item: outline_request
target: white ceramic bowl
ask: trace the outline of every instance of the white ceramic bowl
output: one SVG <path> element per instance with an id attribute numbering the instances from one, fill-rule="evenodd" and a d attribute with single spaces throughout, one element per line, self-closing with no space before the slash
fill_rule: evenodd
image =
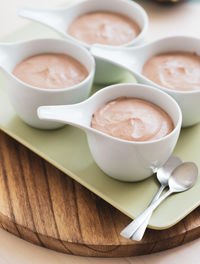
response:
<path id="1" fill-rule="evenodd" d="M 116 179 L 123 181 L 139 181 L 149 177 L 153 174 L 153 171 L 161 166 L 167 161 L 173 150 L 177 142 L 181 128 L 182 116 L 180 108 L 174 99 L 165 93 L 155 88 L 149 86 L 138 84 L 120 84 L 110 86 L 99 91 L 85 101 L 75 105 L 59 106 L 43 106 L 38 109 L 38 117 L 45 120 L 51 120 L 72 125 L 82 129 L 86 132 L 90 150 L 94 159 L 99 167 L 108 175 Z M 141 142 L 128 141 L 113 137 L 94 129 L 90 126 L 93 113 L 101 106 L 109 101 L 122 96 L 139 98 L 147 100 L 159 106 L 169 114 L 173 121 L 175 129 L 171 133 L 161 139 Z"/>
<path id="2" fill-rule="evenodd" d="M 146 13 L 143 8 L 133 1 L 127 0 L 85 0 L 66 7 L 59 8 L 53 9 L 40 9 L 24 8 L 20 10 L 19 15 L 23 17 L 28 18 L 46 25 L 54 29 L 60 34 L 66 38 L 75 42 L 89 49 L 91 46 L 74 38 L 66 32 L 71 22 L 78 17 L 86 13 L 98 11 L 101 10 L 115 12 L 125 15 L 132 19 L 139 25 L 141 29 L 141 33 L 134 39 L 130 42 L 122 46 L 131 46 L 140 44 L 144 39 L 148 26 L 148 18 Z M 108 83 L 119 82 L 123 78 L 125 70 L 110 63 L 105 63 L 104 61 L 97 59 L 96 61 L 96 65 L 95 82 L 100 83 Z M 113 46 L 114 49 L 117 46 Z"/>
<path id="3" fill-rule="evenodd" d="M 178 103 L 182 111 L 183 119 L 182 126 L 187 127 L 195 124 L 200 122 L 200 90 L 186 91 L 182 91 L 169 89 L 159 85 L 153 82 L 142 74 L 142 70 L 145 63 L 148 59 L 157 54 L 175 51 L 179 51 L 194 52 L 200 56 L 200 38 L 198 38 L 187 36 L 170 36 L 172 37 L 167 37 L 153 41 L 137 47 L 123 48 L 118 48 L 118 50 L 113 50 L 107 47 L 103 47 L 103 49 L 101 45 L 94 45 L 91 50 L 92 54 L 97 58 L 104 60 L 108 62 L 112 62 L 130 71 L 136 78 L 140 83 L 153 86 L 167 93 L 173 97 Z"/>
<path id="4" fill-rule="evenodd" d="M 4 43 L 0 44 L 0 54 L 2 55 L 0 61 L 0 67 L 5 73 L 7 81 L 7 91 L 12 104 L 16 112 L 24 122 L 34 127 L 44 129 L 52 129 L 60 127 L 61 124 L 49 122 L 43 122 L 37 118 L 37 108 L 41 105 L 47 105 L 51 104 L 54 105 L 71 104 L 80 102 L 86 99 L 89 95 L 92 86 L 95 68 L 95 63 L 93 58 L 85 48 L 65 40 L 47 39 L 37 39 L 33 40 L 14 43 Z M 12 74 L 13 70 L 18 63 L 28 57 L 31 56 L 42 53 L 65 53 L 75 58 L 85 66 L 89 73 L 86 79 L 72 87 L 59 89 L 46 89 L 38 88 L 23 82 Z"/>

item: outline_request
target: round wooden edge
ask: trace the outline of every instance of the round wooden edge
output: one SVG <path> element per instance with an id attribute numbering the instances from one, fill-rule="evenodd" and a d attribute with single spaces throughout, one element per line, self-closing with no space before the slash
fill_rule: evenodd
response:
<path id="1" fill-rule="evenodd" d="M 159 240 L 159 232 L 169 232 L 166 230 L 159 231 L 155 230 L 149 230 L 146 232 L 152 233 L 153 237 L 158 237 L 154 241 L 144 242 L 137 242 L 133 241 L 133 244 L 115 245 L 117 246 L 109 245 L 87 245 L 79 243 L 72 243 L 68 241 L 63 241 L 56 239 L 52 237 L 45 236 L 41 234 L 36 234 L 31 230 L 27 229 L 27 228 L 14 223 L 4 215 L 0 214 L 0 226 L 5 230 L 19 237 L 20 238 L 39 246 L 60 252 L 78 256 L 97 257 L 128 257 L 142 255 L 150 254 L 169 249 L 182 245 L 196 239 L 200 237 L 200 227 L 195 227 L 192 229 L 184 231 L 178 235 L 167 237 L 166 235 L 166 239 Z M 176 228 L 175 226 L 169 229 Z"/>

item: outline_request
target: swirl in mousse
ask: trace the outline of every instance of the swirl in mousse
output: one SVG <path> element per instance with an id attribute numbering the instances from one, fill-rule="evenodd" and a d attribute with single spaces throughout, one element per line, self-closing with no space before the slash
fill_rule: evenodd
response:
<path id="1" fill-rule="evenodd" d="M 122 98 L 118 98 L 114 100 L 107 103 L 99 108 L 93 115 L 91 123 L 91 127 L 107 134 L 114 137 L 126 140 L 133 141 L 146 141 L 159 139 L 169 134 L 174 128 L 173 122 L 169 115 L 162 109 L 156 105 L 148 101 L 142 99 L 134 98 L 128 98 L 124 97 Z"/>
<path id="2" fill-rule="evenodd" d="M 81 16 L 74 20 L 68 28 L 67 32 L 72 36 L 77 39 L 90 45 L 97 43 L 107 45 L 122 45 L 127 43 L 131 41 L 138 36 L 141 31 L 139 26 L 135 21 L 124 15 L 112 12 L 101 11 L 95 12 L 87 13 Z"/>
<path id="3" fill-rule="evenodd" d="M 157 84 L 169 89 L 183 91 L 200 90 L 200 56 L 194 53 L 190 52 L 171 52 L 167 53 L 159 54 L 150 58 L 143 66 L 143 75 L 149 79 Z"/>
<path id="4" fill-rule="evenodd" d="M 72 57 L 66 54 L 56 53 L 47 53 L 43 54 L 39 54 L 34 56 L 29 57 L 23 61 L 18 64 L 14 69 L 13 74 L 18 78 L 24 82 L 36 87 L 50 89 L 56 89 L 67 88 L 72 86 L 83 81 L 88 75 L 88 71 L 79 61 Z"/>

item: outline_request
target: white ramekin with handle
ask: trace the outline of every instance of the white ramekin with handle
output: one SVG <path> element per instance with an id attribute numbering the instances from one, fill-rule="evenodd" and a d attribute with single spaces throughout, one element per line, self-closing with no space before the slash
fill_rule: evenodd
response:
<path id="1" fill-rule="evenodd" d="M 0 43 L 0 67 L 5 74 L 7 83 L 6 87 L 9 98 L 17 114 L 22 120 L 31 126 L 42 129 L 54 129 L 60 127 L 61 123 L 43 122 L 37 116 L 37 108 L 42 105 L 47 105 L 52 104 L 54 105 L 71 104 L 80 102 L 88 98 L 92 86 L 95 69 L 95 63 L 94 59 L 88 51 L 88 50 L 78 45 L 65 40 L 51 39 L 37 39 L 13 43 Z M 79 61 L 88 71 L 88 76 L 81 82 L 71 87 L 58 89 L 48 89 L 35 87 L 20 80 L 13 74 L 13 70 L 18 63 L 30 56 L 36 55 L 43 53 L 63 53 L 71 56 Z"/>
<path id="2" fill-rule="evenodd" d="M 149 86 L 138 84 L 119 84 L 110 86 L 99 91 L 85 101 L 78 104 L 58 106 L 41 106 L 38 110 L 38 115 L 41 120 L 50 120 L 72 125 L 86 131 L 89 146 L 92 156 L 99 167 L 108 175 L 113 178 L 123 181 L 139 181 L 150 177 L 156 169 L 162 166 L 168 159 L 172 153 L 177 142 L 181 128 L 182 116 L 180 108 L 174 99 L 167 94 L 155 88 Z M 93 113 L 101 106 L 110 101 L 122 96 L 129 97 L 140 98 L 152 102 L 167 112 L 172 119 L 174 126 L 173 131 L 165 137 L 155 140 L 139 142 L 123 140 L 122 139 L 113 137 L 91 127 L 91 121 Z"/>

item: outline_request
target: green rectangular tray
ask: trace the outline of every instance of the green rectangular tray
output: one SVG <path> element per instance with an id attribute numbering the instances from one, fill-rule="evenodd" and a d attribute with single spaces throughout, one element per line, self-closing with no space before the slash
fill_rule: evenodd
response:
<path id="1" fill-rule="evenodd" d="M 62 129 L 51 131 L 44 131 L 35 129 L 28 126 L 17 117 L 7 97 L 4 77 L 2 73 L 0 76 L 0 129 L 45 159 L 78 182 L 105 200 L 125 214 L 133 218 L 139 214 L 148 204 L 158 189 L 159 185 L 154 176 L 142 182 L 136 183 L 125 183 L 112 179 L 104 174 L 97 166 L 93 160 L 88 147 L 86 137 L 84 133 L 78 129 L 70 126 L 66 126 Z M 200 203 L 200 179 L 197 183 L 191 190 L 184 193 L 172 195 L 156 210 L 151 219 L 149 227 L 155 229 L 165 229 L 175 224 L 197 207 Z M 174 154 L 179 156 L 186 161 L 193 161 L 200 165 L 200 124 L 187 129 L 183 129 L 176 148 Z M 24 27 L 8 36 L 2 41 L 14 41 L 42 37 L 59 37 L 56 33 L 44 26 L 34 23 L 29 23 Z M 127 73 L 127 76 L 123 82 L 135 82 L 134 78 Z M 101 88 L 100 86 L 93 86 L 93 93 Z"/>

